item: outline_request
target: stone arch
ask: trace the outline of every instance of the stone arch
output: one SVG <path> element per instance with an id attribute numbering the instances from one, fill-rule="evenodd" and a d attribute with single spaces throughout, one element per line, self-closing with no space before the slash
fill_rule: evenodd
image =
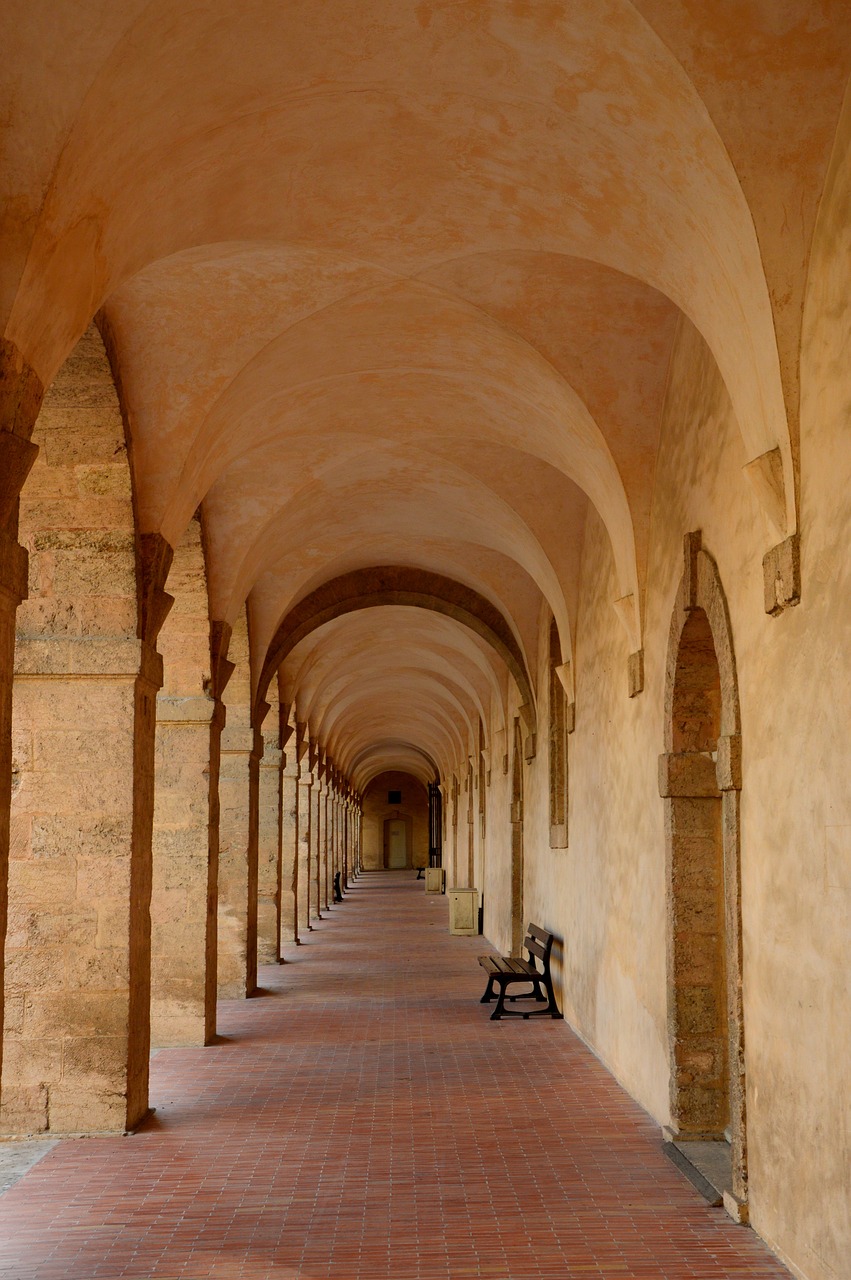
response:
<path id="1" fill-rule="evenodd" d="M 670 1095 L 673 1130 L 684 1140 L 727 1139 L 730 1144 L 733 1195 L 743 1205 L 747 1198 L 746 1108 L 742 976 L 740 844 L 741 728 L 736 667 L 728 608 L 715 561 L 702 547 L 701 534 L 697 532 L 686 535 L 684 572 L 674 606 L 669 636 L 665 691 L 665 753 L 660 759 L 660 793 L 665 799 L 666 863 L 668 908 L 668 1029 L 671 1067 Z"/>
<path id="2" fill-rule="evenodd" d="M 122 1131 L 137 1124 L 147 1112 L 150 1027 L 150 922 L 155 706 L 162 668 L 153 644 L 169 603 L 157 582 L 155 546 L 136 535 L 133 488 L 120 395 L 101 336 L 93 325 L 78 343 L 45 396 L 33 433 L 40 452 L 21 496 L 19 534 L 29 553 L 29 596 L 17 614 L 14 710 L 17 774 L 12 816 L 15 852 L 10 880 L 11 927 L 7 941 L 7 1058 L 4 1078 L 3 1127 L 14 1132 Z"/>
<path id="3" fill-rule="evenodd" d="M 299 642 L 319 627 L 345 614 L 382 605 L 400 605 L 432 610 L 454 619 L 486 641 L 504 662 L 516 684 L 524 707 L 528 711 L 530 734 L 534 735 L 535 699 L 524 656 L 509 623 L 495 606 L 469 587 L 441 575 L 402 566 L 378 566 L 342 575 L 318 588 L 294 606 L 280 624 L 268 649 L 257 691 L 257 703 L 261 702 L 272 676 Z"/>

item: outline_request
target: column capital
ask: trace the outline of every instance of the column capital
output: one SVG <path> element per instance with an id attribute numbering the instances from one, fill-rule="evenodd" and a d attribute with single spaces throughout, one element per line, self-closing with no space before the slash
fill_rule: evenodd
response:
<path id="1" fill-rule="evenodd" d="M 15 609 L 27 597 L 28 575 L 28 553 L 15 539 L 0 531 L 0 598 L 6 606 Z"/>

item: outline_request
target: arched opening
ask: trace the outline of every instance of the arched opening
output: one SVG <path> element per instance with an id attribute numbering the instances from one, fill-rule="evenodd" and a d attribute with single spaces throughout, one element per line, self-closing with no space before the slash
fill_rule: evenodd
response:
<path id="1" fill-rule="evenodd" d="M 364 865 L 367 870 L 398 869 L 428 866 L 429 853 L 429 797 L 427 787 L 413 775 L 399 769 L 383 770 L 371 780 L 363 794 L 363 809 Z"/>
<path id="2" fill-rule="evenodd" d="M 672 931 L 674 982 L 672 993 L 675 1030 L 675 1065 L 677 1120 L 680 1133 L 708 1139 L 722 1139 L 729 1126 L 729 1046 L 726 1013 L 726 949 L 721 802 L 714 771 L 720 716 L 720 675 L 706 613 L 700 608 L 691 613 L 681 636 L 674 692 L 674 750 L 682 776 L 682 792 L 670 800 L 672 832 L 671 853 Z"/>
<path id="3" fill-rule="evenodd" d="M 672 621 L 668 664 L 666 752 L 661 761 L 660 790 L 665 798 L 668 890 L 668 1020 L 671 1066 L 670 1090 L 672 1125 L 678 1142 L 709 1146 L 689 1145 L 689 1157 L 720 1191 L 729 1191 L 742 1205 L 747 1197 L 743 1015 L 741 980 L 739 833 L 740 750 L 738 695 L 728 613 L 714 561 L 700 547 L 699 534 L 687 539 L 686 570 Z"/>

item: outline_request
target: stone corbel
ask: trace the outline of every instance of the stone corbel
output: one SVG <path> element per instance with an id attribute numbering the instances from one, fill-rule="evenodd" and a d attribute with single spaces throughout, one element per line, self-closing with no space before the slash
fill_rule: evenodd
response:
<path id="1" fill-rule="evenodd" d="M 271 708 L 271 704 L 263 699 L 258 699 L 254 705 L 252 719 L 258 731 L 262 731 L 262 727 Z"/>
<path id="2" fill-rule="evenodd" d="M 28 575 L 28 556 L 26 551 L 17 541 L 17 512 L 20 493 L 37 456 L 38 448 L 28 440 L 8 430 L 0 430 L 0 590 L 8 599 L 7 603 L 14 609 L 27 597 Z"/>
<path id="3" fill-rule="evenodd" d="M 763 557 L 764 605 L 766 613 L 775 617 L 787 609 L 800 603 L 801 584 L 800 567 L 800 543 L 799 534 L 795 533 L 773 548 Z"/>
<path id="4" fill-rule="evenodd" d="M 307 737 L 307 727 L 305 723 L 297 721 L 296 728 L 296 759 L 300 765 L 309 749 L 309 743 Z"/>
<path id="5" fill-rule="evenodd" d="M 20 494 L 38 453 L 38 447 L 29 440 L 8 430 L 0 430 L 0 528 L 6 528 L 14 514 Z"/>
<path id="6" fill-rule="evenodd" d="M 37 417 L 44 395 L 44 385 L 34 369 L 29 365 L 16 345 L 6 338 L 0 338 L 0 419 L 2 430 L 28 436 Z"/>
<path id="7" fill-rule="evenodd" d="M 28 555 L 26 549 L 19 544 L 16 539 L 0 531 L 0 596 L 4 597 L 4 607 L 14 609 L 27 597 L 28 583 Z"/>
<path id="8" fill-rule="evenodd" d="M 628 690 L 630 698 L 636 696 L 644 689 L 644 664 L 637 605 L 635 596 L 630 594 L 613 601 L 613 607 L 626 633 L 630 649 L 628 657 Z"/>
<path id="9" fill-rule="evenodd" d="M 565 725 L 567 733 L 573 733 L 575 729 L 575 694 L 572 662 L 568 661 L 556 667 L 555 670 L 565 694 Z"/>
<path id="10" fill-rule="evenodd" d="M 155 645 L 162 626 L 174 602 L 174 597 L 164 590 L 175 549 L 158 533 L 146 533 L 138 536 L 138 589 L 139 637 L 148 644 Z"/>
<path id="11" fill-rule="evenodd" d="M 796 606 L 800 601 L 800 542 L 798 532 L 788 532 L 792 524 L 788 515 L 783 461 L 780 449 L 775 447 L 749 462 L 744 470 L 773 529 L 781 540 L 763 557 L 764 606 L 768 615 L 777 616 L 787 608 Z"/>
<path id="12" fill-rule="evenodd" d="M 628 689 L 629 697 L 632 698 L 644 691 L 644 652 L 642 648 L 628 655 Z"/>
<path id="13" fill-rule="evenodd" d="M 214 698 L 220 699 L 223 695 L 225 689 L 237 666 L 226 658 L 232 632 L 230 625 L 224 622 L 212 621 L 210 629 L 210 640 L 211 674 L 209 691 Z"/>
<path id="14" fill-rule="evenodd" d="M 534 709 L 530 703 L 526 702 L 519 706 L 519 715 L 526 731 L 524 738 L 524 757 L 527 762 L 531 762 L 535 758 L 537 738 L 536 725 L 536 718 Z"/>

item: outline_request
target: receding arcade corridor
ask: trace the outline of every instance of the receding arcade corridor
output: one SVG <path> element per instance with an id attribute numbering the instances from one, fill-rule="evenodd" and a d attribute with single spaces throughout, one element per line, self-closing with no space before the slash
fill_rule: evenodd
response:
<path id="1" fill-rule="evenodd" d="M 261 967 L 259 997 L 220 1006 L 220 1041 L 212 1047 L 162 1050 L 154 1056 L 150 1097 L 157 1112 L 135 1136 L 63 1140 L 0 1199 L 0 1276 L 13 1280 L 202 1280 L 252 1280 L 480 1277 L 503 1280 L 574 1277 L 634 1280 L 778 1280 L 788 1274 L 754 1233 L 734 1225 L 722 1209 L 710 1209 L 661 1152 L 659 1129 L 562 1022 L 491 1021 L 480 1003 L 482 939 L 449 936 L 446 898 L 426 895 L 411 870 L 364 874 L 280 966 Z"/>

